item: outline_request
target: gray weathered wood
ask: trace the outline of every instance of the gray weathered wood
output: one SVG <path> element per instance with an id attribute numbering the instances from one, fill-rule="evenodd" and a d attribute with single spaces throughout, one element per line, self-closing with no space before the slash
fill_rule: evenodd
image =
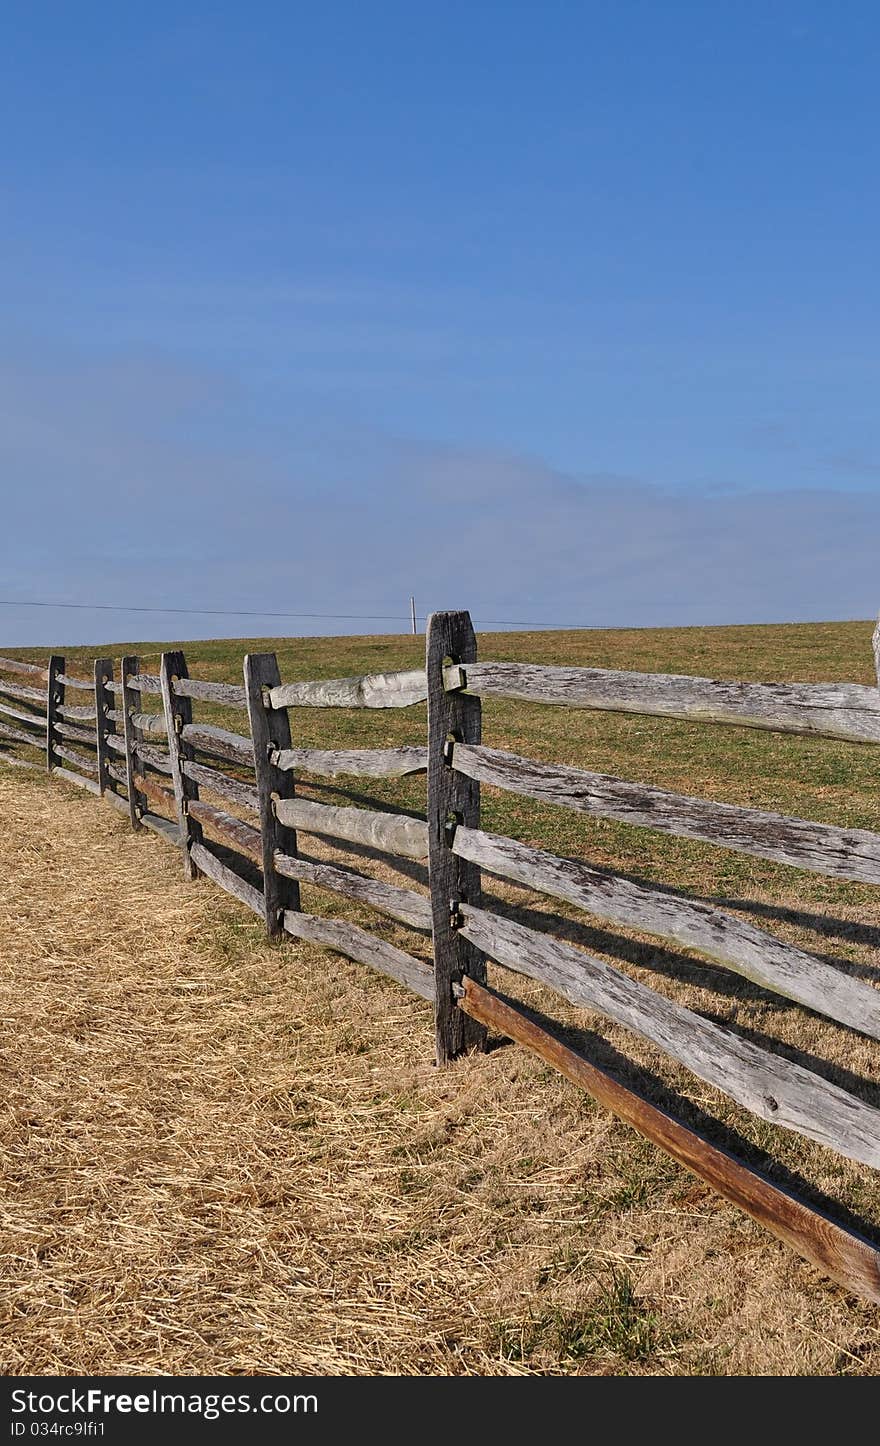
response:
<path id="1" fill-rule="evenodd" d="M 835 826 L 668 792 L 658 788 L 564 766 L 527 759 L 500 750 L 455 745 L 453 766 L 468 776 L 518 794 L 594 816 L 608 818 L 696 840 L 845 880 L 880 883 L 880 835 L 865 830 Z"/>
<path id="2" fill-rule="evenodd" d="M 425 771 L 427 766 L 427 750 L 419 747 L 400 747 L 383 749 L 323 750 L 315 749 L 286 749 L 273 752 L 272 760 L 276 767 L 284 770 L 295 769 L 321 776 L 331 777 L 341 775 L 372 777 L 400 777 Z"/>
<path id="3" fill-rule="evenodd" d="M 649 1040 L 705 1082 L 716 1087 L 763 1120 L 797 1132 L 873 1168 L 880 1168 L 880 1112 L 822 1077 L 785 1058 L 770 1053 L 659 994 L 611 966 L 570 945 L 480 909 L 464 904 L 462 932 L 499 964 L 553 987 L 572 1003 L 598 1012 Z"/>
<path id="4" fill-rule="evenodd" d="M 53 757 L 59 757 L 73 764 L 84 772 L 98 780 L 98 789 L 99 793 L 103 791 L 100 786 L 100 776 L 99 767 L 96 761 L 76 749 L 56 742 L 53 751 Z"/>
<path id="5" fill-rule="evenodd" d="M 122 719 L 129 815 L 131 826 L 137 832 L 141 827 L 143 815 L 147 812 L 147 798 L 135 786 L 135 775 L 138 771 L 137 750 L 143 739 L 143 732 L 135 721 L 141 710 L 141 698 L 138 682 L 139 660 L 137 656 L 127 655 L 122 658 L 120 667 L 121 705 L 120 711 Z"/>
<path id="6" fill-rule="evenodd" d="M 40 769 L 43 765 L 19 758 L 15 755 L 0 751 L 0 763 L 16 767 L 35 769 Z"/>
<path id="7" fill-rule="evenodd" d="M 259 798 L 256 788 L 230 777 L 221 771 L 196 762 L 184 761 L 182 765 L 185 774 L 199 784 L 219 795 L 228 799 L 254 812 L 259 814 Z"/>
<path id="8" fill-rule="evenodd" d="M 140 823 L 176 847 L 180 846 L 179 827 L 177 823 L 146 810 L 141 816 Z"/>
<path id="9" fill-rule="evenodd" d="M 47 681 L 47 665 L 35 664 L 15 659 L 0 657 L 0 670 L 9 671 L 19 674 L 35 676 L 42 681 Z"/>
<path id="10" fill-rule="evenodd" d="M 110 778 L 116 782 L 125 785 L 127 784 L 127 778 L 125 765 L 112 762 L 108 762 L 107 769 Z M 125 804 L 125 811 L 128 812 L 128 803 L 127 799 L 122 799 L 119 794 L 115 794 L 108 790 L 105 797 L 114 800 L 118 799 Z"/>
<path id="11" fill-rule="evenodd" d="M 139 672 L 137 681 L 139 691 L 161 696 L 162 690 L 160 676 L 142 672 Z M 110 690 L 121 695 L 122 689 L 122 684 L 113 682 Z"/>
<path id="12" fill-rule="evenodd" d="M 59 705 L 56 710 L 58 716 L 68 721 L 81 722 L 92 722 L 96 720 L 96 709 L 91 706 L 85 706 Z"/>
<path id="13" fill-rule="evenodd" d="M 167 736 L 166 732 L 164 714 L 154 714 L 138 711 L 134 714 L 133 719 L 136 729 L 144 736 L 159 738 L 165 740 Z"/>
<path id="14" fill-rule="evenodd" d="M 263 893 L 267 934 L 270 939 L 279 939 L 283 932 L 283 916 L 286 911 L 300 909 L 300 893 L 297 881 L 276 872 L 274 858 L 276 851 L 295 858 L 297 851 L 296 831 L 284 824 L 274 806 L 283 799 L 293 799 L 295 790 L 293 772 L 281 770 L 273 761 L 274 753 L 291 749 L 291 730 L 286 710 L 273 708 L 268 701 L 272 688 L 281 682 L 275 654 L 246 654 L 244 661 L 244 691 L 252 740 L 262 844 Z"/>
<path id="15" fill-rule="evenodd" d="M 253 747 L 251 738 L 210 725 L 201 724 L 195 725 L 190 723 L 186 725 L 182 736 L 188 744 L 210 754 L 230 761 L 243 763 L 253 766 Z"/>
<path id="16" fill-rule="evenodd" d="M 170 756 L 168 751 L 145 744 L 137 743 L 136 748 L 136 758 L 143 764 L 165 775 L 171 775 L 172 771 Z"/>
<path id="17" fill-rule="evenodd" d="M 55 733 L 62 738 L 70 741 L 83 744 L 91 748 L 95 748 L 95 735 L 92 730 L 58 721 L 54 725 Z"/>
<path id="18" fill-rule="evenodd" d="M 263 855 L 260 833 L 258 829 L 221 809 L 207 803 L 199 798 L 190 800 L 188 806 L 189 815 L 218 835 L 223 842 L 238 850 L 256 863 L 261 864 Z"/>
<path id="19" fill-rule="evenodd" d="M 12 726 L 0 720 L 0 737 L 6 739 L 23 743 L 42 751 L 45 746 L 45 739 L 36 734 L 28 733 L 24 730 Z"/>
<path id="20" fill-rule="evenodd" d="M 428 965 L 396 947 L 346 921 L 313 916 L 297 911 L 285 913 L 284 926 L 286 932 L 296 938 L 321 945 L 367 965 L 403 984 L 424 999 L 432 1000 L 434 995 L 433 972 Z"/>
<path id="21" fill-rule="evenodd" d="M 0 679 L 0 693 L 13 698 L 44 704 L 45 700 L 45 691 L 29 686 L 10 682 L 4 679 Z"/>
<path id="22" fill-rule="evenodd" d="M 84 789 L 100 797 L 100 787 L 95 779 L 78 774 L 59 765 L 55 765 L 50 769 L 53 776 Z"/>
<path id="23" fill-rule="evenodd" d="M 65 695 L 65 687 L 59 680 L 64 671 L 65 659 L 63 655 L 51 655 L 47 667 L 47 686 L 44 700 L 47 714 L 46 757 L 47 770 L 51 773 L 57 762 L 55 751 L 59 741 L 57 726 L 59 717 L 68 717 L 68 710 L 64 707 Z"/>
<path id="24" fill-rule="evenodd" d="M 200 872 L 208 877 L 220 887 L 241 901 L 262 919 L 264 913 L 262 893 L 244 880 L 224 864 L 202 843 L 195 842 L 191 848 L 191 856 L 194 864 Z"/>
<path id="25" fill-rule="evenodd" d="M 424 859 L 428 853 L 427 824 L 423 821 L 403 816 L 351 807 L 337 807 L 294 798 L 278 800 L 275 805 L 278 818 L 283 823 L 307 832 L 364 844 L 379 850 L 417 859 Z"/>
<path id="26" fill-rule="evenodd" d="M 114 753 L 124 757 L 125 751 L 125 746 L 124 737 L 114 733 L 108 733 L 105 740 L 107 747 Z"/>
<path id="27" fill-rule="evenodd" d="M 114 730 L 108 715 L 113 706 L 113 692 L 107 685 L 113 681 L 113 668 L 111 659 L 96 659 L 94 665 L 94 687 L 96 703 L 96 738 L 99 786 L 102 794 L 109 789 L 113 790 L 115 781 L 109 771 L 110 753 L 109 736 Z"/>
<path id="28" fill-rule="evenodd" d="M 94 690 L 94 680 L 78 675 L 69 675 L 65 673 L 61 675 L 61 680 L 66 687 L 71 687 L 78 690 L 90 692 Z"/>
<path id="29" fill-rule="evenodd" d="M 461 670 L 449 669 L 446 674 L 447 687 L 482 696 L 490 695 L 538 703 L 654 715 L 829 737 L 855 742 L 880 742 L 880 696 L 877 689 L 855 684 L 833 683 L 750 683 L 697 677 L 517 663 L 482 662 Z"/>
<path id="30" fill-rule="evenodd" d="M 270 691 L 270 703 L 275 708 L 302 706 L 322 708 L 334 707 L 357 708 L 402 708 L 425 700 L 427 693 L 425 674 L 420 670 L 374 674 L 308 682 L 281 684 Z"/>
<path id="31" fill-rule="evenodd" d="M 275 856 L 275 867 L 280 874 L 344 896 L 376 908 L 396 919 L 417 929 L 431 930 L 431 910 L 429 898 L 408 889 L 375 880 L 353 870 L 322 862 L 295 857 L 288 857 L 278 851 Z"/>
<path id="32" fill-rule="evenodd" d="M 426 629 L 426 672 L 428 711 L 427 823 L 434 960 L 436 1061 L 442 1066 L 467 1050 L 485 1048 L 485 1028 L 460 1010 L 453 990 L 465 974 L 485 983 L 485 959 L 478 947 L 464 937 L 458 928 L 460 903 L 479 904 L 481 894 L 480 871 L 476 865 L 455 855 L 450 846 L 450 827 L 459 824 L 478 829 L 480 821 L 480 784 L 450 767 L 450 746 L 453 739 L 478 746 L 481 736 L 481 700 L 445 692 L 444 667 L 448 664 L 471 665 L 476 657 L 476 639 L 468 612 L 434 612 L 428 619 Z"/>
<path id="33" fill-rule="evenodd" d="M 174 682 L 188 676 L 186 660 L 182 651 L 170 651 L 161 655 L 160 675 L 169 751 L 169 756 L 179 828 L 185 875 L 192 880 L 196 877 L 196 868 L 191 857 L 191 850 L 194 844 L 202 844 L 201 826 L 189 813 L 189 803 L 198 797 L 198 784 L 183 773 L 182 762 L 193 757 L 192 745 L 185 738 L 184 734 L 192 719 L 192 705 L 189 699 L 178 695 L 174 690 Z M 139 686 L 143 688 L 143 675 L 139 675 Z"/>
<path id="34" fill-rule="evenodd" d="M 46 714 L 42 711 L 36 711 L 28 712 L 22 709 L 16 708 L 0 700 L 0 715 L 31 725 L 45 731 L 46 723 Z"/>
<path id="35" fill-rule="evenodd" d="M 214 702 L 225 705 L 245 709 L 247 705 L 245 689 L 240 686 L 221 682 L 212 682 L 188 678 L 179 680 L 174 689 L 179 696 L 184 696 L 194 699 Z"/>
<path id="36" fill-rule="evenodd" d="M 605 921 L 641 930 L 692 948 L 759 985 L 880 1040 L 880 991 L 811 955 L 764 932 L 748 922 L 699 901 L 678 897 L 496 835 L 461 827 L 456 830 L 452 845 L 454 852 L 496 874 L 574 904 Z"/>

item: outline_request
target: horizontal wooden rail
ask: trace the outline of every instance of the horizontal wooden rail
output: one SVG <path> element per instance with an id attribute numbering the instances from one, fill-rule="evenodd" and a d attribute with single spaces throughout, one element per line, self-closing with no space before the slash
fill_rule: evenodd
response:
<path id="1" fill-rule="evenodd" d="M 496 962 L 554 988 L 573 1004 L 594 1010 L 653 1042 L 702 1080 L 714 1086 L 765 1121 L 799 1133 L 870 1167 L 880 1169 L 880 1111 L 804 1067 L 760 1048 L 669 999 L 582 950 L 468 904 L 461 904 L 462 933 Z"/>
<path id="2" fill-rule="evenodd" d="M 227 683 L 204 681 L 192 678 L 181 678 L 174 680 L 173 691 L 177 695 L 245 709 L 247 705 L 245 691 L 242 686 Z"/>
<path id="3" fill-rule="evenodd" d="M 443 679 L 448 690 L 553 705 L 626 712 L 735 725 L 800 734 L 812 734 L 859 743 L 880 743 L 880 690 L 862 685 L 839 683 L 748 683 L 669 674 L 660 674 L 489 661 L 447 668 Z"/>
<path id="4" fill-rule="evenodd" d="M 58 756 L 73 764 L 84 772 L 97 777 L 99 773 L 97 761 L 73 748 L 55 744 L 54 753 Z"/>
<path id="5" fill-rule="evenodd" d="M 811 955 L 764 932 L 752 924 L 705 903 L 676 896 L 500 836 L 458 826 L 451 841 L 454 853 L 493 873 L 579 906 L 602 920 L 650 933 L 696 950 L 756 984 L 880 1040 L 880 991 Z"/>
<path id="6" fill-rule="evenodd" d="M 427 749 L 416 747 L 398 747 L 386 749 L 326 750 L 302 748 L 275 750 L 271 755 L 271 763 L 283 770 L 299 770 L 325 777 L 344 775 L 371 777 L 399 777 L 427 771 Z"/>
<path id="7" fill-rule="evenodd" d="M 874 1303 L 880 1303 L 880 1252 L 870 1242 L 794 1196 L 685 1125 L 587 1059 L 552 1032 L 536 1023 L 520 1006 L 465 977 L 459 1006 L 474 1018 L 530 1050 L 702 1180 L 843 1287 Z"/>
<path id="8" fill-rule="evenodd" d="M 370 878 L 353 870 L 301 857 L 291 857 L 277 850 L 274 855 L 275 870 L 283 876 L 327 890 L 375 908 L 416 929 L 430 930 L 432 921 L 430 899 L 411 890 Z"/>
<path id="9" fill-rule="evenodd" d="M 96 744 L 96 736 L 94 731 L 71 724 L 56 722 L 54 726 L 55 731 L 58 735 L 71 741 L 76 742 L 95 748 Z"/>
<path id="10" fill-rule="evenodd" d="M 259 800 L 256 788 L 230 777 L 221 771 L 191 760 L 184 760 L 181 766 L 185 775 L 202 786 L 254 812 L 259 812 Z"/>
<path id="11" fill-rule="evenodd" d="M 140 691 L 161 696 L 161 680 L 158 676 L 145 673 L 140 673 L 131 676 L 131 682 Z M 120 681 L 110 681 L 107 685 L 109 691 L 122 695 L 122 685 Z"/>
<path id="12" fill-rule="evenodd" d="M 19 767 L 27 769 L 36 769 L 41 768 L 41 765 L 31 761 L 19 758 L 15 755 L 0 751 L 0 763 L 15 767 Z"/>
<path id="13" fill-rule="evenodd" d="M 20 660 L 0 657 L 0 670 L 13 672 L 22 675 L 35 676 L 44 682 L 48 681 L 48 671 L 45 666 L 31 663 Z"/>
<path id="14" fill-rule="evenodd" d="M 329 806 L 297 798 L 278 799 L 275 804 L 276 815 L 283 824 L 306 832 L 368 845 L 379 850 L 417 859 L 426 859 L 428 851 L 427 825 L 424 821 L 397 815 L 356 808 Z"/>
<path id="15" fill-rule="evenodd" d="M 258 864 L 262 863 L 262 847 L 260 831 L 220 809 L 206 803 L 200 799 L 187 799 L 187 812 L 195 819 L 209 829 L 213 829 L 223 840 Z"/>
<path id="16" fill-rule="evenodd" d="M 60 766 L 52 766 L 51 771 L 52 775 L 59 778 L 63 781 L 84 789 L 100 797 L 101 793 L 99 785 L 95 779 L 74 772 Z"/>
<path id="17" fill-rule="evenodd" d="M 252 740 L 248 737 L 213 726 L 200 724 L 187 724 L 183 727 L 181 735 L 185 741 L 205 752 L 235 762 L 240 762 L 253 765 L 253 749 Z"/>
<path id="18" fill-rule="evenodd" d="M 39 734 L 30 733 L 0 721 L 0 739 L 22 743 L 41 750 L 45 749 L 45 734 L 42 738 Z"/>
<path id="19" fill-rule="evenodd" d="M 384 673 L 309 682 L 281 684 L 268 690 L 272 708 L 294 707 L 341 708 L 403 708 L 425 700 L 427 696 L 426 676 L 423 670 Z"/>
<path id="20" fill-rule="evenodd" d="M 33 702 L 45 706 L 46 698 L 46 689 L 37 689 L 30 686 L 11 682 L 0 678 L 0 693 L 17 699 Z"/>
<path id="21" fill-rule="evenodd" d="M 177 823 L 162 816 L 148 812 L 142 812 L 139 819 L 140 823 L 176 847 L 179 847 L 179 829 Z"/>
<path id="22" fill-rule="evenodd" d="M 45 711 L 41 712 L 36 711 L 30 712 L 19 709 L 0 701 L 0 714 L 12 719 L 45 729 L 47 718 Z"/>
<path id="23" fill-rule="evenodd" d="M 455 743 L 452 752 L 453 766 L 472 778 L 542 802 L 556 804 L 577 811 L 704 842 L 841 879 L 869 883 L 880 883 L 880 833 L 834 826 L 668 792 L 657 788 L 565 766 L 540 762 L 487 747 Z"/>
<path id="24" fill-rule="evenodd" d="M 124 756 L 126 751 L 125 747 L 124 736 L 110 733 L 106 735 L 105 742 L 106 746 L 112 751 Z"/>
<path id="25" fill-rule="evenodd" d="M 428 965 L 398 948 L 346 921 L 313 916 L 297 911 L 287 910 L 284 915 L 284 929 L 291 936 L 329 948 L 349 958 L 367 965 L 401 983 L 426 1000 L 433 1000 L 434 992 L 433 972 Z"/>
<path id="26" fill-rule="evenodd" d="M 127 774 L 124 766 L 113 762 L 108 762 L 107 767 L 107 771 L 114 780 L 119 783 L 127 786 Z M 118 798 L 118 796 L 107 791 L 104 796 L 109 800 Z M 127 801 L 125 811 L 128 812 Z"/>
<path id="27" fill-rule="evenodd" d="M 262 919 L 264 912 L 263 897 L 261 891 L 249 884 L 223 863 L 202 843 L 195 842 L 190 845 L 190 855 L 197 869 L 210 878 L 220 887 L 241 901 Z"/>
<path id="28" fill-rule="evenodd" d="M 59 704 L 56 708 L 57 715 L 63 719 L 76 722 L 95 721 L 97 716 L 96 708 L 85 705 L 80 706 L 76 705 Z"/>
<path id="29" fill-rule="evenodd" d="M 94 692 L 94 680 L 83 677 L 59 673 L 56 680 L 58 682 L 66 687 L 72 687 L 84 691 L 89 691 Z"/>
<path id="30" fill-rule="evenodd" d="M 140 761 L 156 771 L 168 776 L 172 774 L 170 758 L 166 751 L 153 747 L 148 744 L 137 742 L 135 748 L 136 756 Z"/>
<path id="31" fill-rule="evenodd" d="M 167 732 L 164 714 L 150 714 L 137 712 L 132 715 L 132 721 L 135 728 L 140 729 L 143 734 L 157 738 L 167 739 Z"/>

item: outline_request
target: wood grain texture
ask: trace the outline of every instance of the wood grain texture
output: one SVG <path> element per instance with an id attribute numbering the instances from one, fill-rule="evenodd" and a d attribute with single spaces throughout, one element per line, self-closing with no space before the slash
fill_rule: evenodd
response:
<path id="1" fill-rule="evenodd" d="M 202 874 L 208 877 L 220 887 L 243 903 L 262 919 L 264 913 L 262 895 L 260 891 L 248 883 L 223 863 L 202 843 L 197 842 L 192 845 L 191 853 L 194 864 Z"/>
<path id="2" fill-rule="evenodd" d="M 275 866 L 278 872 L 288 877 L 341 895 L 378 909 L 396 919 L 416 929 L 431 930 L 431 914 L 430 899 L 411 890 L 376 880 L 350 869 L 322 862 L 287 856 L 279 852 L 275 856 Z"/>
<path id="3" fill-rule="evenodd" d="M 138 743 L 136 747 L 136 757 L 139 762 L 148 766 L 158 772 L 167 776 L 171 776 L 172 770 L 169 752 L 146 744 Z"/>
<path id="4" fill-rule="evenodd" d="M 59 681 L 64 672 L 65 658 L 61 655 L 51 655 L 47 667 L 47 683 L 45 697 L 47 720 L 46 749 L 46 769 L 51 773 L 58 763 L 55 751 L 61 740 L 57 728 L 59 718 L 68 716 L 69 710 L 65 708 L 65 685 Z"/>
<path id="5" fill-rule="evenodd" d="M 96 742 L 93 730 L 59 721 L 54 724 L 55 731 L 60 738 L 79 743 L 95 749 Z"/>
<path id="6" fill-rule="evenodd" d="M 383 673 L 310 682 L 281 684 L 271 690 L 270 701 L 273 708 L 301 706 L 321 708 L 337 707 L 346 708 L 403 708 L 425 700 L 427 693 L 425 674 L 421 670 Z"/>
<path id="7" fill-rule="evenodd" d="M 342 775 L 370 777 L 400 777 L 425 771 L 427 766 L 427 750 L 419 747 L 400 747 L 383 749 L 320 750 L 316 749 L 289 749 L 279 750 L 273 754 L 273 763 L 281 770 L 295 769 L 320 776 L 331 777 Z"/>
<path id="8" fill-rule="evenodd" d="M 323 946 L 369 966 L 403 984 L 424 999 L 432 1000 L 434 992 L 432 971 L 429 966 L 398 948 L 346 921 L 313 916 L 293 910 L 285 915 L 284 930 L 293 937 Z"/>
<path id="9" fill-rule="evenodd" d="M 206 681 L 192 678 L 178 680 L 175 689 L 178 695 L 200 700 L 214 702 L 222 705 L 246 709 L 247 701 L 245 689 L 241 686 L 228 683 Z"/>
<path id="10" fill-rule="evenodd" d="M 467 612 L 436 612 L 428 618 L 426 629 L 426 673 L 428 712 L 427 824 L 434 961 L 436 1059 L 441 1066 L 467 1051 L 485 1047 L 485 1030 L 460 1010 L 453 989 L 465 974 L 485 982 L 485 959 L 477 946 L 460 932 L 456 910 L 461 902 L 479 904 L 481 895 L 480 868 L 451 852 L 449 827 L 459 824 L 478 829 L 480 820 L 480 784 L 450 766 L 447 746 L 453 739 L 478 746 L 481 736 L 481 705 L 479 699 L 447 693 L 444 688 L 444 667 L 449 663 L 470 665 L 476 657 L 476 637 Z"/>
<path id="11" fill-rule="evenodd" d="M 189 813 L 210 831 L 219 836 L 220 841 L 228 844 L 258 864 L 262 864 L 263 853 L 260 832 L 251 825 L 200 799 L 190 799 L 189 804 Z"/>
<path id="12" fill-rule="evenodd" d="M 337 807 L 294 798 L 277 800 L 275 806 L 278 818 L 283 823 L 306 832 L 368 845 L 382 851 L 423 860 L 428 854 L 427 824 L 423 821 L 403 816 L 352 807 Z"/>
<path id="13" fill-rule="evenodd" d="M 134 777 L 135 785 L 138 792 L 144 794 L 149 801 L 168 808 L 172 813 L 176 813 L 176 800 L 173 791 L 164 787 L 155 780 L 135 771 Z M 180 842 L 179 822 L 175 824 L 177 841 Z"/>
<path id="14" fill-rule="evenodd" d="M 96 710 L 93 706 L 60 704 L 56 709 L 57 715 L 65 720 L 77 722 L 96 722 Z M 63 689 L 64 685 L 58 685 Z"/>
<path id="15" fill-rule="evenodd" d="M 42 751 L 45 749 L 45 738 L 36 733 L 29 733 L 22 729 L 13 726 L 0 720 L 0 738 L 23 743 Z"/>
<path id="16" fill-rule="evenodd" d="M 143 740 L 143 732 L 136 721 L 141 709 L 141 694 L 138 686 L 139 658 L 128 654 L 121 659 L 120 674 L 121 694 L 120 694 L 127 787 L 130 825 L 136 831 L 141 828 L 143 815 L 147 810 L 147 797 L 136 787 L 135 778 L 138 771 L 137 751 Z"/>
<path id="17" fill-rule="evenodd" d="M 564 706 L 636 713 L 835 738 L 860 743 L 880 743 L 880 696 L 877 689 L 855 684 L 833 683 L 750 683 L 685 676 L 517 663 L 482 662 L 464 669 L 464 675 L 450 670 L 445 681 L 453 688 L 464 683 L 468 693 Z"/>
<path id="18" fill-rule="evenodd" d="M 292 770 L 282 770 L 273 761 L 273 755 L 291 747 L 291 731 L 287 712 L 270 705 L 271 689 L 281 682 L 275 654 L 246 654 L 244 661 L 244 691 L 251 733 L 259 808 L 265 917 L 267 936 L 272 940 L 282 937 L 284 913 L 301 907 L 298 881 L 275 871 L 275 851 L 294 858 L 297 852 L 296 831 L 282 821 L 276 810 L 277 802 L 294 797 L 294 776 Z"/>
<path id="19" fill-rule="evenodd" d="M 880 883 L 880 834 L 798 819 L 779 814 L 700 799 L 567 766 L 539 762 L 497 749 L 455 746 L 453 758 L 455 768 L 472 777 L 541 802 L 552 803 L 593 816 L 612 819 L 700 841 L 837 878 L 866 883 Z"/>
<path id="20" fill-rule="evenodd" d="M 114 733 L 109 733 L 106 738 L 106 746 L 111 752 L 120 756 L 124 756 L 125 752 L 125 746 L 124 737 Z"/>
<path id="21" fill-rule="evenodd" d="M 612 924 L 634 928 L 689 947 L 756 984 L 880 1040 L 880 991 L 741 919 L 705 903 L 676 896 L 500 836 L 460 827 L 454 832 L 453 852 L 500 876 L 567 901 Z"/>
<path id="22" fill-rule="evenodd" d="M 94 678 L 90 679 L 79 675 L 73 675 L 63 674 L 61 680 L 66 687 L 71 687 L 78 690 L 90 692 L 94 690 Z"/>
<path id="23" fill-rule="evenodd" d="M 182 766 L 186 775 L 202 786 L 223 797 L 228 799 L 253 812 L 259 813 L 259 796 L 256 788 L 230 777 L 221 771 L 196 762 L 184 761 Z"/>
<path id="24" fill-rule="evenodd" d="M 144 713 L 138 710 L 133 717 L 135 725 L 142 735 L 161 739 L 167 741 L 167 737 L 164 714 Z"/>
<path id="25" fill-rule="evenodd" d="M 880 1303 L 880 1253 L 872 1243 L 816 1210 L 694 1131 L 564 1043 L 556 1034 L 538 1025 L 520 1006 L 470 979 L 464 979 L 461 1007 L 476 1019 L 527 1048 L 656 1145 L 848 1291 L 874 1303 Z"/>
<path id="26" fill-rule="evenodd" d="M 97 780 L 99 793 L 103 792 L 100 785 L 99 767 L 96 760 L 69 746 L 56 742 L 53 752 L 53 756 L 65 760 Z"/>
<path id="27" fill-rule="evenodd" d="M 127 785 L 127 779 L 126 770 L 124 764 L 119 764 L 112 762 L 108 762 L 107 768 L 111 779 L 120 784 Z M 120 795 L 111 793 L 108 789 L 107 796 L 108 799 L 114 799 L 119 798 L 125 805 L 125 811 L 128 812 L 128 799 L 122 799 Z"/>
<path id="28" fill-rule="evenodd" d="M 41 705 L 45 702 L 45 691 L 28 685 L 22 685 L 0 678 L 0 695 L 4 695 L 18 699 L 37 703 Z"/>
<path id="29" fill-rule="evenodd" d="M 190 722 L 184 727 L 183 738 L 190 745 L 210 754 L 230 761 L 242 763 L 253 766 L 253 746 L 251 738 L 210 725 L 201 724 L 195 725 Z"/>
<path id="30" fill-rule="evenodd" d="M 0 763 L 14 767 L 29 769 L 40 769 L 42 765 L 23 759 L 19 758 L 15 755 L 0 751 Z"/>
<path id="31" fill-rule="evenodd" d="M 28 712 L 23 709 L 14 707 L 0 700 L 0 713 L 3 717 L 26 723 L 45 732 L 46 724 L 46 712 L 39 710 Z"/>
<path id="32" fill-rule="evenodd" d="M 21 675 L 29 675 L 47 682 L 48 674 L 46 665 L 36 664 L 20 660 L 0 657 L 0 670 L 12 672 Z"/>
<path id="33" fill-rule="evenodd" d="M 462 932 L 499 964 L 549 985 L 574 1004 L 598 1012 L 656 1044 L 672 1058 L 765 1121 L 800 1134 L 875 1169 L 880 1168 L 880 1111 L 804 1067 L 760 1048 L 678 1004 L 580 949 L 470 905 L 462 905 Z"/>
<path id="34" fill-rule="evenodd" d="M 171 770 L 185 876 L 190 879 L 196 878 L 196 868 L 191 857 L 192 845 L 203 842 L 200 824 L 189 814 L 190 802 L 198 799 L 198 784 L 183 772 L 182 762 L 193 757 L 193 747 L 184 735 L 192 720 L 192 704 L 190 699 L 179 695 L 174 690 L 174 682 L 189 676 L 185 657 L 182 651 L 170 651 L 161 655 L 160 677 Z M 143 688 L 143 675 L 139 675 L 139 686 Z"/>

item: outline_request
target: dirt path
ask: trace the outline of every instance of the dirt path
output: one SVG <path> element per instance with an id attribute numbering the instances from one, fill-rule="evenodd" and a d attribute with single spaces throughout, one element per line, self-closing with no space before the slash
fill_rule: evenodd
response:
<path id="1" fill-rule="evenodd" d="M 292 944 L 269 949 L 257 921 L 207 883 L 186 884 L 175 853 L 150 835 L 136 836 L 109 809 L 54 782 L 0 768 L 0 1116 L 4 1190 L 0 1211 L 0 1368 L 7 1373 L 226 1373 L 819 1372 L 880 1370 L 877 1313 L 852 1302 L 534 1060 L 508 1047 L 439 1074 L 431 1065 L 429 1011 L 401 990 L 331 955 Z"/>

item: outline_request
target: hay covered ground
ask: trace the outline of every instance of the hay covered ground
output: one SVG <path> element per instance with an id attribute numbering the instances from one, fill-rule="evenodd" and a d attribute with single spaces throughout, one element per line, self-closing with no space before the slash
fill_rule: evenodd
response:
<path id="1" fill-rule="evenodd" d="M 0 1210 L 0 1369 L 7 1373 L 275 1373 L 872 1374 L 880 1370 L 880 1312 L 845 1294 L 540 1063 L 509 1045 L 439 1073 L 431 1064 L 429 1009 L 394 985 L 331 954 L 291 942 L 268 947 L 258 921 L 207 882 L 185 883 L 175 851 L 93 799 L 45 777 L 0 765 L 0 1136 L 4 1184 Z M 731 729 L 496 704 L 486 710 L 486 742 L 699 794 L 875 828 L 880 826 L 875 750 Z M 485 790 L 485 826 L 718 901 L 876 983 L 880 917 L 874 892 L 620 825 L 566 816 Z M 481 639 L 482 655 L 735 676 L 870 680 L 870 624 Z M 751 1160 L 848 1211 L 880 1240 L 880 1189 L 875 1175 L 748 1116 L 629 1036 L 576 1012 L 506 976 L 505 985 L 568 1023 L 574 1039 Z M 878 1046 L 761 993 L 721 970 L 637 936 L 612 937 L 563 909 L 568 934 L 669 995 L 804 1060 L 877 1103 Z M 285 679 L 415 664 L 416 639 L 289 640 L 277 646 Z M 337 746 L 420 741 L 422 713 L 297 716 L 301 742 Z M 192 672 L 235 679 L 247 642 L 186 645 Z M 549 928 L 549 912 L 522 890 L 500 889 L 498 902 Z M 372 797 L 417 808 L 419 782 L 370 785 Z M 351 912 L 312 891 L 303 891 L 308 909 Z M 406 932 L 381 923 L 384 936 L 404 944 Z M 241 729 L 240 717 L 200 713 Z"/>

